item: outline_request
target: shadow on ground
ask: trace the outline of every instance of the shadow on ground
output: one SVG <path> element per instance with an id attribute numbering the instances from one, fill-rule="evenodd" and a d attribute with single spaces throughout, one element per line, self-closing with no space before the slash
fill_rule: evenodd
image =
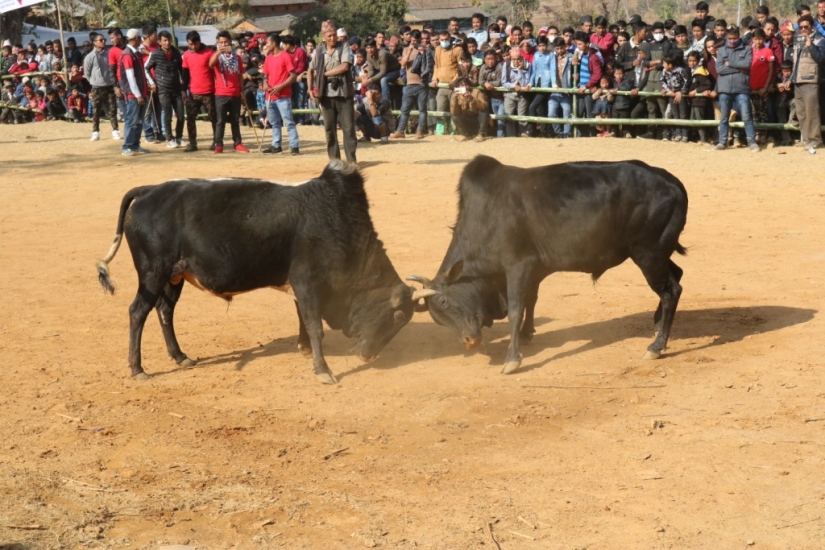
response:
<path id="1" fill-rule="evenodd" d="M 674 353 L 667 353 L 665 357 L 694 352 L 742 340 L 750 334 L 770 332 L 805 323 L 813 319 L 818 310 L 778 306 L 752 306 L 677 311 L 670 341 L 713 338 L 710 342 Z M 378 359 L 368 364 L 360 364 L 360 360 L 347 352 L 355 344 L 337 331 L 326 331 L 324 350 L 327 358 L 342 357 L 347 361 L 336 360 L 330 366 L 339 373 L 339 379 L 369 369 L 393 369 L 412 363 L 468 354 L 459 341 L 449 330 L 429 322 L 412 322 L 390 343 Z M 540 368 L 551 362 L 618 343 L 631 338 L 645 338 L 653 340 L 653 312 L 643 312 L 608 320 L 537 333 L 532 342 L 523 346 L 526 364 L 522 367 L 521 372 Z M 232 363 L 238 371 L 254 361 L 297 352 L 297 333 L 294 337 L 279 338 L 265 345 L 220 354 L 200 359 L 196 369 Z M 486 331 L 483 353 L 489 356 L 491 363 L 503 363 L 509 343 L 509 332 L 506 322 L 499 322 Z M 559 353 L 539 363 L 530 364 L 529 359 L 534 350 L 560 347 L 571 341 L 586 342 L 574 349 Z M 340 363 L 349 363 L 350 359 L 360 365 L 342 372 Z M 551 322 L 549 318 L 536 318 L 536 327 L 540 328 Z M 169 374 L 186 369 L 178 368 L 153 374 L 153 376 Z M 646 345 L 639 348 L 639 357 L 644 353 Z M 311 370 L 311 361 L 307 359 L 307 371 Z"/>

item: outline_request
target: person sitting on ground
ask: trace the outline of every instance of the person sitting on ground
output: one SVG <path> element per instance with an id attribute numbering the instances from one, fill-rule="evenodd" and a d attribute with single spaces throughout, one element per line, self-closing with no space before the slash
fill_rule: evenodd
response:
<path id="1" fill-rule="evenodd" d="M 56 88 L 52 87 L 47 90 L 46 110 L 47 114 L 47 120 L 62 120 L 65 116 L 66 112 L 66 108 L 63 102 L 59 96 Z"/>
<path id="2" fill-rule="evenodd" d="M 356 107 L 357 115 L 356 125 L 363 135 L 357 141 L 362 142 L 369 142 L 373 139 L 379 139 L 383 143 L 387 143 L 390 130 L 390 124 L 392 119 L 391 104 L 388 98 L 383 97 L 378 84 L 372 82 L 367 85 L 363 103 Z"/>
<path id="3" fill-rule="evenodd" d="M 14 83 L 10 80 L 5 80 L 4 86 L 0 100 L 0 105 L 4 106 L 0 112 L 0 123 L 9 124 L 20 124 L 26 121 L 23 112 L 18 109 L 11 108 L 16 107 L 20 105 L 20 100 L 14 95 Z"/>
<path id="4" fill-rule="evenodd" d="M 80 94 L 80 90 L 78 86 L 72 86 L 70 95 L 67 100 L 67 106 L 69 115 L 72 121 L 76 123 L 85 121 L 85 109 L 86 107 L 85 98 Z"/>
<path id="5" fill-rule="evenodd" d="M 489 127 L 489 101 L 486 93 L 473 87 L 468 77 L 461 77 L 452 83 L 453 93 L 451 99 L 450 110 L 455 127 L 458 134 L 457 141 L 464 141 L 474 138 L 478 142 L 483 142 L 486 138 Z"/>
<path id="6" fill-rule="evenodd" d="M 35 90 L 35 94 L 34 101 L 30 104 L 30 108 L 31 108 L 34 114 L 34 122 L 41 122 L 46 120 L 46 106 L 45 93 L 39 89 Z"/>

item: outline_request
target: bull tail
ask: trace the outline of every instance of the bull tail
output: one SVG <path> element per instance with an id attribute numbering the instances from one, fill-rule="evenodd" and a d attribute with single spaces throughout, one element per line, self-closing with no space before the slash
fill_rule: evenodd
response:
<path id="1" fill-rule="evenodd" d="M 114 258 L 117 253 L 123 238 L 124 228 L 124 221 L 126 213 L 134 200 L 150 190 L 150 185 L 133 189 L 126 193 L 122 201 L 119 214 L 115 238 L 106 256 L 97 263 L 98 278 L 101 285 L 106 292 L 114 295 L 115 287 L 110 277 L 108 265 Z"/>
<path id="2" fill-rule="evenodd" d="M 687 249 L 677 241 L 676 245 L 675 250 L 679 255 L 686 256 L 687 254 Z"/>

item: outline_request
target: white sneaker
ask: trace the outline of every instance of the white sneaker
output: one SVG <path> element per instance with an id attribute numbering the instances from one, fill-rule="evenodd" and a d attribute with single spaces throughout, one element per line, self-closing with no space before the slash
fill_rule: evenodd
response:
<path id="1" fill-rule="evenodd" d="M 93 132 L 91 137 L 91 141 L 98 141 L 100 138 L 100 133 L 96 131 L 94 132 Z"/>
<path id="2" fill-rule="evenodd" d="M 812 154 L 816 154 L 816 148 L 812 146 L 811 145 L 808 149 L 808 153 L 814 155 Z"/>
<path id="3" fill-rule="evenodd" d="M 118 130 L 113 130 L 112 132 L 112 136 L 113 140 L 120 140 L 121 138 L 120 134 Z"/>
<path id="4" fill-rule="evenodd" d="M 182 139 L 181 138 L 178 138 L 176 139 L 177 147 L 183 147 Z"/>

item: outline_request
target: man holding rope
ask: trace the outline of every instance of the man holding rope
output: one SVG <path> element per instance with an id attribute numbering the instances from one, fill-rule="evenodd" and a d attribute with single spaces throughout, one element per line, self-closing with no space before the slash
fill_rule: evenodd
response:
<path id="1" fill-rule="evenodd" d="M 299 138 L 292 111 L 292 85 L 298 76 L 289 53 L 280 49 L 279 38 L 277 34 L 269 34 L 265 48 L 266 54 L 262 72 L 266 75 L 267 83 L 267 115 L 272 127 L 272 144 L 262 153 L 271 154 L 281 153 L 282 126 L 286 126 L 289 139 L 290 151 L 292 155 L 299 155 Z"/>

